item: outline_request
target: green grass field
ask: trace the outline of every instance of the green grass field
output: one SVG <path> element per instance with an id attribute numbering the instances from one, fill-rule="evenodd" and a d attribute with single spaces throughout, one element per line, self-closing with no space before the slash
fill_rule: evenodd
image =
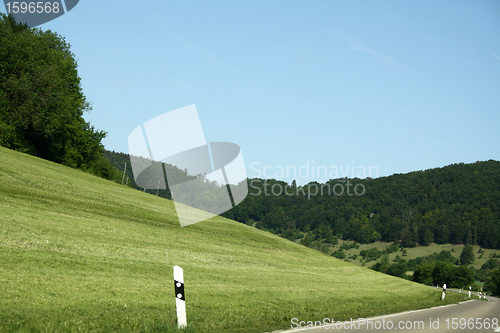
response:
<path id="1" fill-rule="evenodd" d="M 184 268 L 188 325 L 188 332 L 261 332 L 290 328 L 290 319 L 321 320 L 326 317 L 341 320 L 433 306 L 463 300 L 463 295 L 450 293 L 446 302 L 439 302 L 440 290 L 383 274 L 339 260 L 260 230 L 220 217 L 182 228 L 178 224 L 172 202 L 98 178 L 85 173 L 0 147 L 0 332 L 166 332 L 175 330 L 176 322 L 172 271 L 174 264 Z"/>

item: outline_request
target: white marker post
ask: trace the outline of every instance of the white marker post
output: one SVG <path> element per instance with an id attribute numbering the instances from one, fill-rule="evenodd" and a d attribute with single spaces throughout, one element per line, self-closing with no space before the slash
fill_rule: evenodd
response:
<path id="1" fill-rule="evenodd" d="M 173 270 L 175 289 L 176 306 L 177 316 L 178 328 L 183 328 L 187 327 L 185 300 L 184 286 L 183 269 L 178 266 L 173 266 Z"/>
<path id="2" fill-rule="evenodd" d="M 442 302 L 443 301 L 445 300 L 446 287 L 446 284 L 443 285 Z"/>
<path id="3" fill-rule="evenodd" d="M 469 294 L 468 296 L 470 299 L 471 295 L 471 286 L 469 286 Z"/>

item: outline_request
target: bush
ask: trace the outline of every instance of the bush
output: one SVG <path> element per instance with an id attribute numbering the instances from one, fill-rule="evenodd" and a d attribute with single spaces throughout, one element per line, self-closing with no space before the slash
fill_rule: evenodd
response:
<path id="1" fill-rule="evenodd" d="M 500 296 L 500 270 L 496 270 L 493 274 L 492 273 L 485 284 L 485 289 L 486 289 L 491 293 L 496 296 Z"/>
<path id="2" fill-rule="evenodd" d="M 459 266 L 457 267 L 453 267 L 450 278 L 450 287 L 457 288 L 462 288 L 466 289 L 474 283 L 474 272 L 466 267 L 464 266 Z"/>
<path id="3" fill-rule="evenodd" d="M 399 256 L 398 254 L 393 261 L 394 262 L 400 264 L 407 264 L 407 261 Z"/>
<path id="4" fill-rule="evenodd" d="M 436 262 L 435 266 L 432 273 L 433 283 L 434 284 L 441 286 L 446 283 L 449 285 L 450 283 L 450 277 L 451 277 L 454 266 L 450 264 L 442 262 Z"/>
<path id="5" fill-rule="evenodd" d="M 376 260 L 380 258 L 382 256 L 382 252 L 376 248 L 372 248 L 368 250 L 364 250 L 360 251 L 360 254 L 363 258 L 364 259 Z"/>
<path id="6" fill-rule="evenodd" d="M 500 267 L 500 260 L 497 260 L 490 258 L 481 266 L 481 269 L 494 269 L 498 267 Z"/>
<path id="7" fill-rule="evenodd" d="M 100 157 L 100 158 L 91 163 L 90 169 L 86 170 L 97 176 L 120 183 L 121 183 L 121 176 L 117 169 L 112 166 L 110 161 L 103 156 Z"/>
<path id="8" fill-rule="evenodd" d="M 408 270 L 413 271 L 415 271 L 418 266 L 424 262 L 424 259 L 421 257 L 416 257 L 418 258 L 408 260 Z"/>
<path id="9" fill-rule="evenodd" d="M 313 234 L 310 232 L 308 232 L 301 241 L 300 243 L 305 246 L 310 246 L 314 238 Z"/>
<path id="10" fill-rule="evenodd" d="M 339 259 L 345 259 L 346 257 L 345 253 L 342 251 L 336 251 L 332 253 L 332 256 Z"/>
<path id="11" fill-rule="evenodd" d="M 302 238 L 302 233 L 299 231 L 295 229 L 287 229 L 282 233 L 282 237 L 292 241 L 294 241 L 297 239 Z M 253 225 L 253 220 L 251 220 L 252 222 Z"/>
<path id="12" fill-rule="evenodd" d="M 407 270 L 407 267 L 405 263 L 392 263 L 387 270 L 387 274 L 394 276 L 401 277 L 403 277 L 405 274 Z"/>
<path id="13" fill-rule="evenodd" d="M 346 250 L 353 249 L 353 248 L 357 249 L 359 248 L 359 244 L 355 242 L 350 244 L 346 243 L 343 243 L 345 244 L 341 245 L 339 249 L 342 251 L 342 250 Z"/>
<path id="14" fill-rule="evenodd" d="M 424 284 L 429 285 L 433 285 L 433 275 L 434 265 L 430 263 L 423 263 L 419 265 L 418 266 L 414 272 L 413 277 L 413 281 L 415 282 Z"/>
<path id="15" fill-rule="evenodd" d="M 393 245 L 390 246 L 383 250 L 384 255 L 385 253 L 389 253 L 388 254 L 398 251 L 399 247 L 398 246 L 393 244 Z"/>
<path id="16" fill-rule="evenodd" d="M 442 285 L 446 283 L 448 287 L 459 288 L 464 288 L 466 289 L 474 283 L 474 271 L 469 269 L 464 266 L 455 266 L 451 264 L 442 262 L 436 262 L 435 266 L 432 273 L 433 284 Z"/>

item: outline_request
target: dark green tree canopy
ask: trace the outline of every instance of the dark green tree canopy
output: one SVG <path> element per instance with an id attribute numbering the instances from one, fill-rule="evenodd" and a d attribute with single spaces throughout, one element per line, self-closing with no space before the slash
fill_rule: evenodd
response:
<path id="1" fill-rule="evenodd" d="M 26 25 L 16 23 L 12 17 L 1 13 L 0 20 L 0 145 L 69 166 L 88 170 L 96 167 L 96 163 L 103 164 L 103 148 L 101 141 L 107 133 L 95 129 L 83 119 L 83 113 L 91 109 L 90 103 L 86 99 L 82 90 L 77 70 L 77 63 L 69 45 L 64 38 L 54 32 L 28 28 Z"/>
<path id="2" fill-rule="evenodd" d="M 493 273 L 488 279 L 485 286 L 488 290 L 490 290 L 493 295 L 500 296 L 500 270 L 498 270 L 494 272 Z"/>
<path id="3" fill-rule="evenodd" d="M 461 265 L 468 265 L 473 263 L 474 262 L 474 258 L 473 247 L 470 245 L 465 245 L 460 256 L 460 261 Z"/>
<path id="4" fill-rule="evenodd" d="M 284 182 L 272 179 L 248 179 L 249 194 L 242 203 L 222 215 L 246 223 L 250 219 L 256 222 L 257 227 L 281 234 L 288 229 L 298 230 L 304 233 L 312 232 L 324 225 L 333 235 L 344 240 L 353 240 L 360 243 L 371 243 L 379 240 L 396 243 L 406 247 L 445 243 L 479 245 L 484 248 L 500 248 L 500 161 L 491 160 L 468 164 L 460 163 L 434 169 L 371 179 L 331 179 L 324 184 L 310 183 L 317 188 L 324 189 L 316 194 L 308 196 L 308 184 L 293 189 Z M 347 181 L 354 187 L 362 184 L 367 191 L 362 195 L 335 194 L 327 189 L 346 187 Z M 276 219 L 274 215 L 280 206 L 286 214 L 286 223 Z M 272 187 L 286 188 L 286 192 L 270 193 Z"/>

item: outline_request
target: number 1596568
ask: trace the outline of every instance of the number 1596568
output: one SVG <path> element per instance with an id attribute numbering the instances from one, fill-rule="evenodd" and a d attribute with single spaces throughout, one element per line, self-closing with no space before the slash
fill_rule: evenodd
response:
<path id="1" fill-rule="evenodd" d="M 6 2 L 5 4 L 8 14 L 27 13 L 33 14 L 38 13 L 38 14 L 45 13 L 59 13 L 60 9 L 59 2 Z"/>

